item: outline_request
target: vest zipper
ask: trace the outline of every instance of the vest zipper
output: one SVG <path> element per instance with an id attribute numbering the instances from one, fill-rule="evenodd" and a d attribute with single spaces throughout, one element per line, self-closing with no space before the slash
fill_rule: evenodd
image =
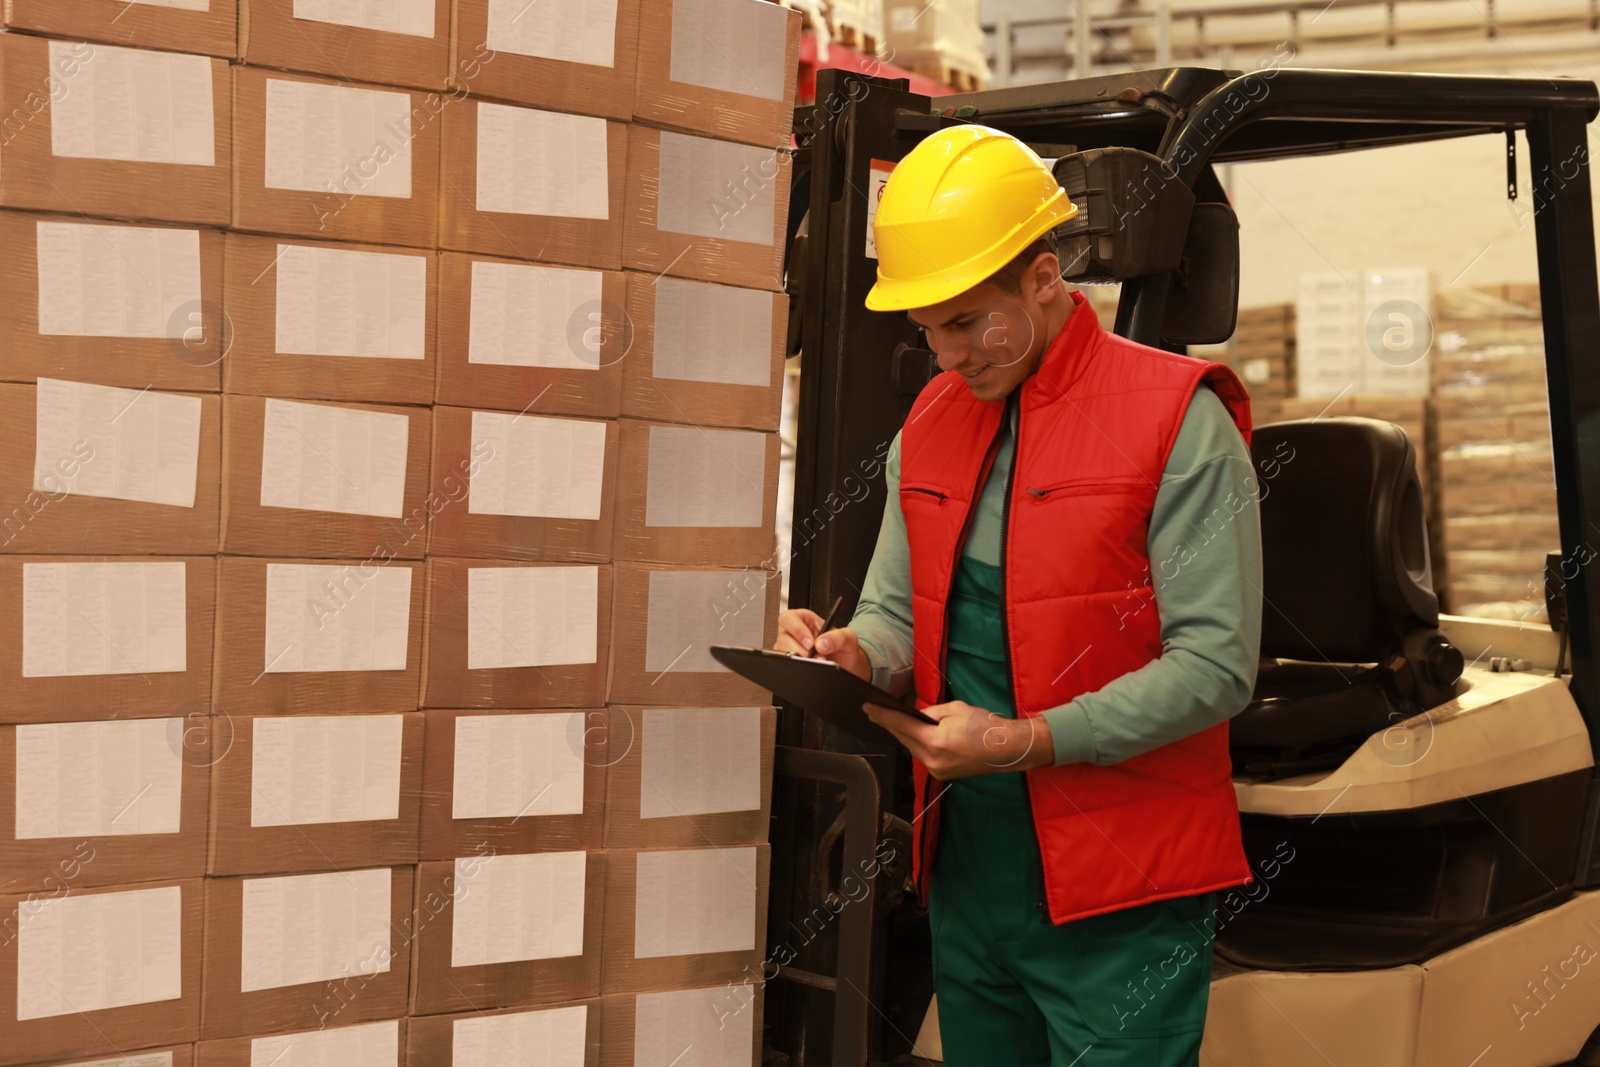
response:
<path id="1" fill-rule="evenodd" d="M 966 538 L 975 515 L 981 490 L 991 472 L 1009 416 L 1009 397 L 998 427 L 988 447 L 983 465 L 969 495 L 968 510 L 955 542 L 950 567 L 952 582 Z M 931 867 L 927 846 L 930 803 L 928 797 L 933 779 L 930 773 L 925 779 L 921 801 L 921 825 L 918 831 L 918 853 L 923 859 L 922 879 L 931 881 Z M 947 660 L 949 621 L 951 608 L 949 589 L 946 589 L 939 668 L 940 685 L 939 702 L 943 702 L 948 695 L 946 664 Z M 1009 493 L 1009 473 L 1007 489 Z"/>
<path id="2" fill-rule="evenodd" d="M 1020 401 L 1017 405 L 1017 428 L 1013 444 L 1013 451 L 1007 477 L 1003 503 L 1000 557 L 1000 582 L 999 595 L 1003 642 L 1007 657 L 1007 681 L 1014 716 L 1020 721 L 1022 717 L 1018 704 L 1015 680 L 1014 653 L 1010 638 L 1007 599 L 1007 562 L 1009 539 L 1009 517 L 1012 494 L 1012 485 L 1020 454 L 1021 433 Z M 1045 859 L 1033 807 L 1028 772 L 1020 772 L 1023 776 L 1024 794 L 1035 841 L 1039 849 L 1041 880 L 1045 877 Z M 1049 924 L 1048 889 L 1046 884 L 1046 898 L 1036 903 L 1043 923 Z M 1013 392 L 1002 421 L 1009 421 L 1011 400 L 1018 396 Z M 1029 492 L 1040 496 L 1045 495 L 1029 486 Z"/>

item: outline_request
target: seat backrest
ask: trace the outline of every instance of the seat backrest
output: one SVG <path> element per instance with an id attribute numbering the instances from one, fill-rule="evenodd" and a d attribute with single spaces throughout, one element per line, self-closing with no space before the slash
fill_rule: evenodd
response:
<path id="1" fill-rule="evenodd" d="M 1393 651 L 1406 632 L 1438 624 L 1438 599 L 1433 587 L 1426 526 L 1415 450 L 1403 430 L 1390 423 L 1356 417 L 1329 417 L 1264 425 L 1254 430 L 1252 452 L 1258 481 L 1264 564 L 1262 655 L 1319 662 L 1374 662 Z"/>

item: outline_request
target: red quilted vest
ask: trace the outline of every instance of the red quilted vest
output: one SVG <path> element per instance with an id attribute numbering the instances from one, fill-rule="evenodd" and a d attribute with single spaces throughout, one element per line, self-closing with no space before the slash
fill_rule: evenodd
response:
<path id="1" fill-rule="evenodd" d="M 1237 378 L 1223 366 L 1153 349 L 1104 331 L 1081 293 L 1073 292 L 1074 312 L 1020 390 L 1020 412 L 1002 555 L 1002 592 L 1015 707 L 1019 717 L 1035 716 L 1148 664 L 1163 653 L 1146 543 L 1157 487 L 1194 390 L 1204 381 L 1218 394 L 1249 441 L 1249 399 Z M 1243 848 L 1225 722 L 1115 765 L 1075 764 L 1027 771 L 1027 785 L 1042 858 L 1049 916 L 1056 924 L 1158 900 L 1244 884 L 1251 878 Z M 916 695 L 919 707 L 949 700 L 944 683 L 948 595 L 976 502 L 993 465 L 1006 402 L 977 400 L 956 372 L 945 372 L 922 391 L 902 430 L 900 500 L 908 533 L 912 576 Z M 917 761 L 913 864 L 925 902 L 938 832 L 940 783 Z"/>

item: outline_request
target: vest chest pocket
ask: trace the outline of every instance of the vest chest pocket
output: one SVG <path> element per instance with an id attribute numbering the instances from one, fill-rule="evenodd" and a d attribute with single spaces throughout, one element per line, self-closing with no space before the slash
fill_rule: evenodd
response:
<path id="1" fill-rule="evenodd" d="M 1156 487 L 1141 479 L 1101 480 L 1080 480 L 1049 482 L 1040 485 L 1028 485 L 1025 489 L 1026 498 L 1030 504 L 1039 506 L 1089 497 L 1103 496 L 1122 500 L 1143 495 L 1153 505 Z"/>
<path id="2" fill-rule="evenodd" d="M 1156 489 L 1141 479 L 1078 481 L 1025 483 L 1012 499 L 1013 544 L 1049 546 L 1030 562 L 1031 583 L 1042 593 L 1066 594 L 1125 590 L 1132 583 L 1142 582 L 1147 566 L 1149 530 Z"/>

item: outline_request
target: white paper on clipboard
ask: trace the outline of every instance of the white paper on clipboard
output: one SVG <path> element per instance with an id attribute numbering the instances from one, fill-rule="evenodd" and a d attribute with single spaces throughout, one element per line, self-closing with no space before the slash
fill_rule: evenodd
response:
<path id="1" fill-rule="evenodd" d="M 885 185 L 896 164 L 891 162 L 874 159 L 869 164 L 869 181 L 867 190 L 868 202 L 868 211 L 866 228 L 865 251 L 866 256 L 874 260 L 878 259 L 875 236 L 875 222 Z"/>

